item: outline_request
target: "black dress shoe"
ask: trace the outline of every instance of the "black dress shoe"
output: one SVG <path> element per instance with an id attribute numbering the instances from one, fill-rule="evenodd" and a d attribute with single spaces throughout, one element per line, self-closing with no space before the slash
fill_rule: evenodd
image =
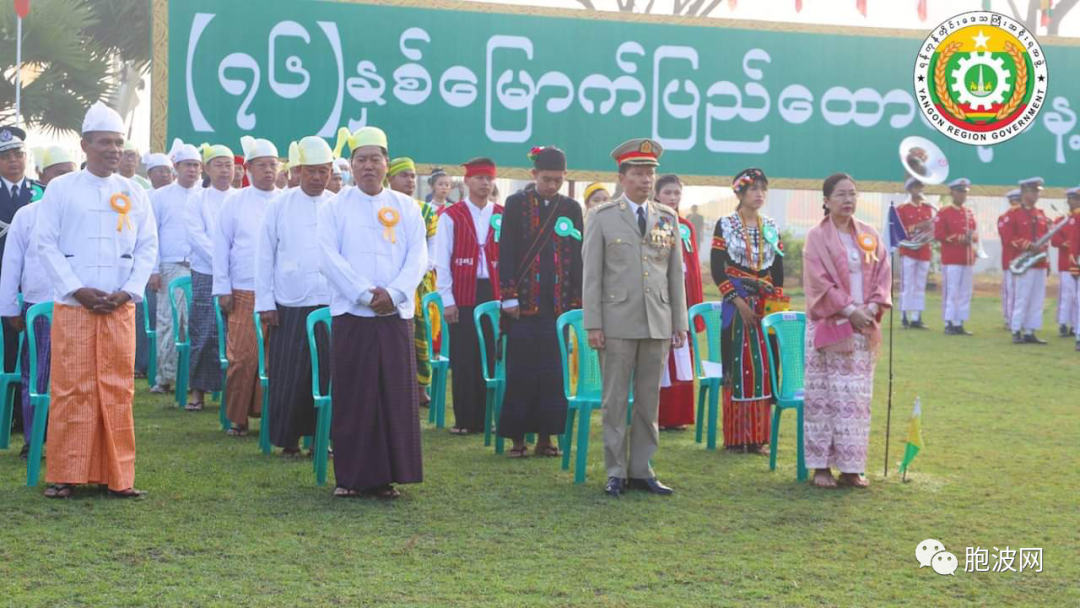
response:
<path id="1" fill-rule="evenodd" d="M 1067 325 L 1063 324 L 1059 326 L 1059 337 L 1063 338 L 1067 338 L 1071 336 L 1071 331 Z"/>
<path id="2" fill-rule="evenodd" d="M 947 335 L 958 335 L 958 328 L 950 324 L 947 324 L 942 332 Z"/>
<path id="3" fill-rule="evenodd" d="M 954 328 L 954 333 L 957 335 L 962 335 L 969 336 L 973 335 L 973 333 L 965 329 L 962 323 Z"/>
<path id="4" fill-rule="evenodd" d="M 606 484 L 604 492 L 607 496 L 618 497 L 625 492 L 625 480 L 619 477 L 609 477 Z"/>
<path id="5" fill-rule="evenodd" d="M 902 314 L 902 327 L 906 329 L 910 327 L 910 323 L 905 313 L 903 316 Z"/>
<path id="6" fill-rule="evenodd" d="M 925 330 L 930 329 L 920 320 L 913 321 L 909 324 L 911 329 L 918 329 Z"/>
<path id="7" fill-rule="evenodd" d="M 1024 343 L 1034 344 L 1045 345 L 1048 343 L 1046 341 L 1039 338 L 1033 333 L 1024 336 Z"/>
<path id="8" fill-rule="evenodd" d="M 1025 344 L 1025 339 L 1021 332 L 1013 332 L 1013 344 Z"/>
<path id="9" fill-rule="evenodd" d="M 651 478 L 637 479 L 632 478 L 628 480 L 631 488 L 640 490 L 644 490 L 657 495 L 669 495 L 673 494 L 673 489 L 662 484 L 655 477 Z"/>
<path id="10" fill-rule="evenodd" d="M 30 448 L 29 443 L 25 443 L 20 452 L 19 457 L 24 460 L 28 459 L 28 455 Z"/>

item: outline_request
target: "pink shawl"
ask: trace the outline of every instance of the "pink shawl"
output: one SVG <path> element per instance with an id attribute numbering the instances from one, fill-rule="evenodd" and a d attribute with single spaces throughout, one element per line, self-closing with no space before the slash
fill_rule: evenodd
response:
<path id="1" fill-rule="evenodd" d="M 851 293 L 847 251 L 832 220 L 827 215 L 807 236 L 803 256 L 803 282 L 805 291 L 807 312 L 810 322 L 814 324 L 814 347 L 832 350 L 850 351 L 853 346 L 850 338 L 852 333 L 847 320 L 841 313 L 843 309 L 854 303 Z M 876 322 L 863 333 L 869 337 L 872 349 L 876 350 L 881 341 L 880 320 L 885 309 L 891 307 L 891 269 L 887 251 L 878 234 L 869 224 L 851 218 L 857 235 L 870 234 L 877 241 L 876 260 L 862 258 L 862 272 L 864 304 L 875 303 L 879 309 Z"/>

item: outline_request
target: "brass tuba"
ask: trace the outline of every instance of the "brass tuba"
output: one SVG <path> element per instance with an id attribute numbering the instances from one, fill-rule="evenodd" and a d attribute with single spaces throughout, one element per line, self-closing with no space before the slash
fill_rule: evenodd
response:
<path id="1" fill-rule="evenodd" d="M 901 162 L 907 174 L 925 184 L 934 185 L 944 183 L 949 174 L 949 164 L 947 158 L 939 147 L 928 139 L 918 136 L 910 136 L 903 139 L 899 148 Z M 914 227 L 908 239 L 898 242 L 899 246 L 908 249 L 920 249 L 934 240 L 933 222 L 924 222 Z"/>

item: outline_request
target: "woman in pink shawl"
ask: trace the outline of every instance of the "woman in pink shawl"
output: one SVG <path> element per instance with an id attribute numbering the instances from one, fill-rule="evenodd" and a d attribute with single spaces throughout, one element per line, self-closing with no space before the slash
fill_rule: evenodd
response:
<path id="1" fill-rule="evenodd" d="M 845 174 L 834 174 L 825 180 L 823 187 L 825 218 L 809 232 L 804 249 L 804 281 L 808 319 L 806 349 L 804 430 L 806 466 L 815 470 L 812 482 L 817 487 L 834 488 L 839 484 L 860 488 L 869 486 L 864 474 L 869 439 L 873 376 L 877 352 L 881 342 L 880 319 L 890 305 L 891 270 L 885 248 L 874 228 L 854 218 L 858 192 L 853 178 Z M 831 469 L 834 465 L 841 472 L 839 480 L 835 479 Z"/>

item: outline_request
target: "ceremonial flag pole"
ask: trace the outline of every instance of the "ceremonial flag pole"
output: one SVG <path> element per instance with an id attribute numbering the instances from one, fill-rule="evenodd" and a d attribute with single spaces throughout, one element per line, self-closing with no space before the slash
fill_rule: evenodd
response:
<path id="1" fill-rule="evenodd" d="M 897 213 L 894 202 L 890 202 L 890 208 L 888 214 L 888 226 L 890 261 L 890 299 L 895 304 L 895 254 L 900 242 L 908 238 L 906 231 Z M 894 316 L 895 305 L 891 305 L 889 311 L 889 346 L 887 415 L 884 471 L 883 475 L 887 478 L 888 470 L 890 434 L 891 430 L 891 414 L 893 391 L 893 350 Z"/>
<path id="2" fill-rule="evenodd" d="M 21 58 L 22 36 L 22 26 L 23 18 L 27 16 L 30 8 L 29 4 L 30 0 L 14 0 L 14 8 L 17 15 L 16 48 L 15 98 L 15 125 L 22 125 L 21 104 L 21 71 L 22 65 Z"/>

